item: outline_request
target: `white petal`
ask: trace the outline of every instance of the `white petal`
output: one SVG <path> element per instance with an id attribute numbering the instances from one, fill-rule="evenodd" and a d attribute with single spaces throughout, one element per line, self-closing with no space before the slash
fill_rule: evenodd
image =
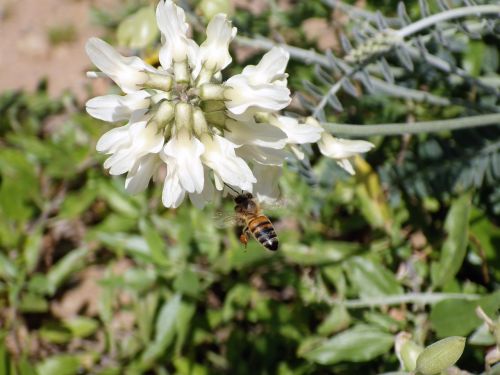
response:
<path id="1" fill-rule="evenodd" d="M 183 9 L 177 6 L 170 0 L 165 1 L 161 0 L 158 4 L 156 11 L 156 15 L 158 26 L 161 32 L 163 45 L 162 45 L 159 56 L 160 62 L 164 69 L 169 69 L 172 65 L 172 61 L 180 62 L 189 59 L 192 67 L 195 63 L 194 59 L 197 53 L 198 47 L 195 42 L 187 37 L 188 25 L 185 21 L 185 14 Z"/>
<path id="2" fill-rule="evenodd" d="M 181 185 L 183 189 L 190 193 L 196 192 L 201 193 L 203 189 L 204 181 L 204 175 L 203 168 L 200 157 L 203 153 L 205 149 L 204 145 L 195 137 L 189 137 L 188 133 L 183 133 L 169 140 L 164 148 L 162 157 L 166 162 L 168 166 L 174 166 Z"/>
<path id="3" fill-rule="evenodd" d="M 287 151 L 270 148 L 261 147 L 252 145 L 245 145 L 236 149 L 236 154 L 241 157 L 245 160 L 252 161 L 260 164 L 267 165 L 281 166 L 288 155 Z"/>
<path id="4" fill-rule="evenodd" d="M 363 153 L 368 151 L 375 146 L 371 143 L 366 141 L 360 140 L 352 140 L 336 138 L 331 135 L 325 131 L 322 134 L 320 141 L 318 142 L 318 146 L 322 154 L 331 158 L 336 159 L 341 159 L 351 157 L 359 153 Z"/>
<path id="5" fill-rule="evenodd" d="M 242 145 L 245 144 L 250 144 L 264 147 L 280 149 L 284 148 L 287 142 L 287 135 L 280 129 L 265 123 L 247 122 L 245 123 L 237 121 L 228 121 L 227 124 L 228 131 L 225 132 L 225 136 L 236 144 Z"/>
<path id="6" fill-rule="evenodd" d="M 140 85 L 147 81 L 146 71 L 158 73 L 158 71 L 151 66 L 135 56 L 129 57 L 125 57 L 121 55 L 111 46 L 102 40 L 97 38 L 90 38 L 86 44 L 86 51 L 90 59 L 98 68 L 112 79 L 124 92 L 129 93 L 140 89 Z"/>
<path id="7" fill-rule="evenodd" d="M 209 202 L 213 201 L 215 192 L 214 187 L 211 180 L 208 172 L 208 168 L 204 168 L 204 185 L 202 193 L 189 193 L 189 197 L 194 206 L 201 209 Z"/>
<path id="8" fill-rule="evenodd" d="M 167 175 L 165 179 L 162 194 L 162 202 L 165 207 L 170 208 L 177 208 L 182 202 L 184 198 L 185 194 L 185 190 L 181 186 L 176 172 L 173 168 L 167 167 Z"/>
<path id="9" fill-rule="evenodd" d="M 115 153 L 105 161 L 104 166 L 105 169 L 109 169 L 109 173 L 112 175 L 119 175 L 125 173 L 131 169 L 136 161 L 136 157 L 128 152 L 128 150 L 120 150 Z"/>
<path id="10" fill-rule="evenodd" d="M 291 101 L 290 91 L 286 86 L 271 84 L 265 84 L 254 86 L 250 85 L 247 78 L 241 74 L 230 77 L 225 84 L 232 89 L 225 90 L 226 102 L 226 106 L 229 111 L 237 115 L 241 114 L 249 109 L 258 109 L 264 111 L 278 111 L 288 106 Z"/>
<path id="11" fill-rule="evenodd" d="M 317 142 L 320 138 L 323 131 L 321 127 L 305 123 L 300 123 L 297 119 L 285 116 L 278 116 L 277 121 L 273 121 L 272 124 L 278 127 L 285 132 L 288 138 L 288 143 L 302 144 L 307 143 L 312 143 Z"/>
<path id="12" fill-rule="evenodd" d="M 127 175 L 125 183 L 125 188 L 128 193 L 132 194 L 136 194 L 144 191 L 147 187 L 152 176 L 155 172 L 158 166 L 159 160 L 160 160 L 157 154 L 149 154 L 144 156 L 137 160 L 132 168 Z"/>
<path id="13" fill-rule="evenodd" d="M 152 94 L 142 90 L 140 91 L 134 92 L 124 96 L 116 95 L 110 95 L 100 96 L 90 99 L 86 104 L 86 109 L 89 114 L 95 118 L 105 121 L 112 122 L 128 120 L 132 112 L 139 109 L 147 109 L 150 103 L 148 99 Z"/>
<path id="14" fill-rule="evenodd" d="M 138 159 L 148 154 L 160 152 L 163 146 L 164 140 L 163 135 L 158 130 L 154 124 L 147 125 L 147 118 L 142 118 L 142 120 L 125 126 L 120 128 L 114 129 L 103 136 L 98 144 L 98 150 L 102 149 L 107 151 L 107 153 L 114 153 L 104 162 L 104 167 L 109 169 L 109 173 L 113 175 L 118 175 L 130 171 L 134 166 Z"/>
<path id="15" fill-rule="evenodd" d="M 276 201 L 280 196 L 280 192 L 278 184 L 279 179 L 282 173 L 282 168 L 274 166 L 264 166 L 257 164 L 253 167 L 253 171 L 257 179 L 257 182 L 254 187 L 254 194 L 257 198 L 259 202 L 266 203 L 272 203 Z"/>
<path id="16" fill-rule="evenodd" d="M 355 175 L 355 173 L 354 169 L 352 165 L 348 159 L 341 159 L 337 161 L 337 163 L 338 165 L 352 175 Z"/>
<path id="17" fill-rule="evenodd" d="M 117 149 L 128 146 L 131 142 L 129 135 L 129 130 L 130 124 L 120 127 L 112 129 L 101 136 L 96 145 L 96 151 L 106 153 L 111 153 L 116 152 Z"/>
<path id="18" fill-rule="evenodd" d="M 243 113 L 248 110 L 258 109 L 264 111 L 277 111 L 287 107 L 291 100 L 290 93 L 287 87 L 287 76 L 284 72 L 288 61 L 289 55 L 286 51 L 281 48 L 274 48 L 265 54 L 257 66 L 249 66 L 245 67 L 241 74 L 236 75 L 230 78 L 226 81 L 226 85 L 231 88 L 226 90 L 225 94 L 227 99 L 226 104 L 229 111 L 238 115 Z"/>
<path id="19" fill-rule="evenodd" d="M 205 68 L 215 72 L 223 69 L 231 63 L 232 59 L 229 53 L 228 48 L 229 44 L 235 36 L 237 31 L 236 27 L 231 27 L 231 23 L 224 14 L 218 14 L 213 17 L 207 27 L 207 39 L 200 45 L 200 56 L 201 64 L 204 64 Z"/>
<path id="20" fill-rule="evenodd" d="M 215 135 L 212 138 L 208 135 L 202 139 L 205 146 L 205 151 L 202 157 L 203 163 L 210 168 L 226 183 L 233 186 L 236 186 L 245 191 L 251 191 L 252 184 L 256 182 L 252 172 L 244 160 L 236 156 L 235 151 L 236 145 L 225 138 Z"/>
<path id="21" fill-rule="evenodd" d="M 248 77 L 250 84 L 255 85 L 270 83 L 277 81 L 281 81 L 285 78 L 284 74 L 289 58 L 289 53 L 280 47 L 274 47 L 264 55 L 258 65 L 256 66 L 249 65 L 243 69 L 242 74 Z"/>

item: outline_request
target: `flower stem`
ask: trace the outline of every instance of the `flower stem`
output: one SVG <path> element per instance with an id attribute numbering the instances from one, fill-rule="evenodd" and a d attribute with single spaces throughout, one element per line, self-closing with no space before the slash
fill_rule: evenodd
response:
<path id="1" fill-rule="evenodd" d="M 485 126 L 491 125 L 500 124 L 500 113 L 489 114 L 466 117 L 454 119 L 431 121 L 417 122 L 409 124 L 401 123 L 390 124 L 370 125 L 337 124 L 335 123 L 321 123 L 324 128 L 336 135 L 353 136 L 359 136 L 390 135 L 413 134 L 448 131 Z"/>
<path id="2" fill-rule="evenodd" d="M 496 5 L 483 5 L 479 6 L 474 6 L 458 8 L 438 13 L 422 19 L 401 29 L 396 32 L 401 38 L 405 38 L 424 29 L 434 25 L 440 22 L 446 21 L 451 19 L 460 18 L 470 15 L 489 14 L 500 14 L 500 6 Z"/>
<path id="3" fill-rule="evenodd" d="M 338 300 L 332 299 L 327 302 L 333 305 L 341 304 L 348 308 L 354 309 L 359 308 L 363 308 L 381 306 L 398 305 L 408 303 L 424 305 L 434 304 L 443 300 L 451 299 L 468 300 L 478 300 L 481 296 L 474 294 L 448 293 L 406 293 L 408 294 L 396 295 L 392 295 L 381 297 L 350 300 Z"/>

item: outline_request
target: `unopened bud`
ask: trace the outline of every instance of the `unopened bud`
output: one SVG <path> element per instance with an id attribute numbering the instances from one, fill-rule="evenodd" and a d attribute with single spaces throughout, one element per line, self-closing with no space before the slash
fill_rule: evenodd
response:
<path id="1" fill-rule="evenodd" d="M 391 29 L 385 29 L 385 30 L 375 35 L 356 48 L 349 52 L 344 58 L 347 62 L 352 63 L 362 62 L 376 55 L 382 54 L 388 51 L 395 46 L 402 42 L 402 38 L 398 33 Z"/>
<path id="2" fill-rule="evenodd" d="M 167 123 L 171 121 L 174 115 L 174 107 L 172 103 L 168 101 L 162 101 L 158 106 L 156 114 L 154 116 L 155 121 L 156 121 L 161 124 Z"/>
<path id="3" fill-rule="evenodd" d="M 196 107 L 193 112 L 193 122 L 194 124 L 193 129 L 195 134 L 199 137 L 203 134 L 207 132 L 208 128 L 204 113 L 201 109 Z"/>
<path id="4" fill-rule="evenodd" d="M 173 66 L 175 81 L 177 83 L 189 83 L 190 81 L 190 75 L 188 67 L 187 62 L 185 59 L 184 61 L 178 62 L 174 61 Z"/>
<path id="5" fill-rule="evenodd" d="M 193 111 L 193 107 L 189 104 L 181 102 L 175 105 L 175 121 L 176 131 L 178 132 L 182 129 L 186 129 L 191 130 L 193 126 L 193 119 L 192 115 Z"/>
<path id="6" fill-rule="evenodd" d="M 170 91 L 171 89 L 173 84 L 173 80 L 171 76 L 153 73 L 148 72 L 147 74 L 146 72 L 147 77 L 147 81 L 142 85 L 147 88 L 156 89 L 164 91 Z"/>
<path id="7" fill-rule="evenodd" d="M 407 332 L 401 332 L 396 336 L 395 343 L 395 348 L 396 354 L 400 362 L 402 368 L 406 371 L 414 371 L 416 367 L 417 359 L 423 350 L 423 347 L 417 344 L 411 340 L 411 335 Z"/>
<path id="8" fill-rule="evenodd" d="M 222 85 L 216 84 L 208 84 L 208 83 L 200 86 L 199 91 L 200 98 L 203 100 L 224 100 L 225 98 L 225 94 L 224 96 L 225 89 Z"/>
<path id="9" fill-rule="evenodd" d="M 461 356 L 465 347 L 465 337 L 453 336 L 441 340 L 425 348 L 422 353 L 418 357 L 416 370 L 424 375 L 430 375 L 437 374 L 455 364 Z"/>
<path id="10" fill-rule="evenodd" d="M 209 20 L 216 15 L 220 13 L 231 15 L 234 13 L 234 7 L 231 1 L 227 0 L 202 0 L 198 6 L 198 9 L 207 20 Z"/>

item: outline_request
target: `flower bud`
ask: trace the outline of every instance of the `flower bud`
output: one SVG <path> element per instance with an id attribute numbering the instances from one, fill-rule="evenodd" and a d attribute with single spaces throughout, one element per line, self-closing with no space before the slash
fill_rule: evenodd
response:
<path id="1" fill-rule="evenodd" d="M 401 367 L 406 371 L 414 371 L 416 367 L 417 359 L 423 350 L 423 347 L 417 344 L 411 340 L 411 335 L 406 332 L 400 332 L 396 337 L 395 348 L 397 356 L 400 361 Z"/>
<path id="2" fill-rule="evenodd" d="M 148 72 L 147 73 L 146 72 L 147 78 L 146 82 L 142 85 L 146 88 L 156 89 L 164 91 L 170 91 L 173 85 L 173 81 L 172 77 L 168 75 L 158 74 Z"/>
<path id="3" fill-rule="evenodd" d="M 141 8 L 136 12 L 123 20 L 118 27 L 117 32 L 117 38 L 120 45 L 126 46 L 132 48 L 143 48 L 151 44 L 157 39 L 159 32 L 156 23 L 155 12 L 153 6 L 147 6 L 142 8 Z"/>
<path id="4" fill-rule="evenodd" d="M 417 371 L 425 375 L 430 375 L 437 374 L 455 364 L 463 353 L 465 346 L 466 337 L 453 336 L 440 340 L 425 348 L 423 352 L 418 356 L 417 363 Z"/>
<path id="5" fill-rule="evenodd" d="M 202 100 L 224 100 L 225 96 L 224 95 L 225 89 L 222 85 L 216 84 L 204 84 L 200 86 L 199 91 L 199 95 Z"/>
<path id="6" fill-rule="evenodd" d="M 176 84 L 177 83 L 189 83 L 190 81 L 190 75 L 188 67 L 187 61 L 184 61 L 180 62 L 174 62 L 173 66 L 174 70 L 174 75 Z"/>
<path id="7" fill-rule="evenodd" d="M 164 124 L 170 122 L 172 119 L 174 115 L 174 107 L 172 103 L 168 101 L 165 100 L 159 103 L 156 114 L 154 116 L 154 120 L 160 124 Z"/>
<path id="8" fill-rule="evenodd" d="M 203 112 L 200 108 L 196 107 L 195 108 L 193 112 L 193 122 L 194 124 L 193 129 L 195 134 L 199 137 L 208 131 L 207 121 Z"/>
<path id="9" fill-rule="evenodd" d="M 234 13 L 234 8 L 230 0 L 202 0 L 198 6 L 198 9 L 205 19 L 210 20 L 216 15 L 220 13 L 231 15 Z"/>
<path id="10" fill-rule="evenodd" d="M 182 129 L 187 129 L 190 131 L 193 127 L 193 116 L 192 118 L 193 111 L 193 107 L 189 104 L 181 102 L 176 104 L 175 109 L 175 121 L 176 131 L 178 132 Z"/>

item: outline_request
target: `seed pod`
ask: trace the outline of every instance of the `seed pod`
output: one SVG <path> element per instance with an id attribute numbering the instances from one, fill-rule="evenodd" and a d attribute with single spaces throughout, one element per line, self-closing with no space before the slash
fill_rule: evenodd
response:
<path id="1" fill-rule="evenodd" d="M 417 360 L 417 371 L 425 375 L 430 375 L 437 374 L 455 364 L 462 354 L 465 346 L 465 337 L 453 336 L 440 340 L 425 348 L 423 352 L 419 356 Z"/>

